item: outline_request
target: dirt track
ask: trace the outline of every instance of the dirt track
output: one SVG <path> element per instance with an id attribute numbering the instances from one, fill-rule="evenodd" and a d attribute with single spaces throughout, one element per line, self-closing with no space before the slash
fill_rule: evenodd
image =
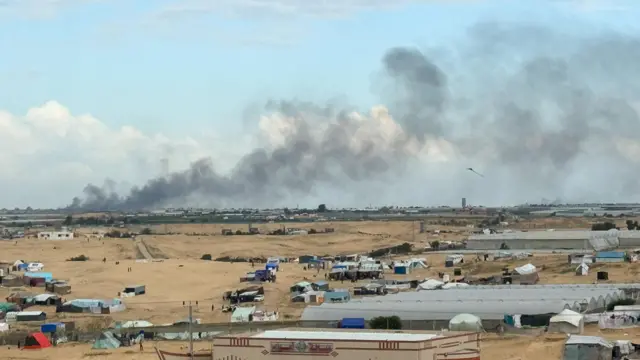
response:
<path id="1" fill-rule="evenodd" d="M 148 260 L 152 260 L 154 259 L 153 257 L 148 250 L 148 249 L 142 240 L 135 240 L 135 244 L 137 247 L 137 248 L 144 258 Z"/>

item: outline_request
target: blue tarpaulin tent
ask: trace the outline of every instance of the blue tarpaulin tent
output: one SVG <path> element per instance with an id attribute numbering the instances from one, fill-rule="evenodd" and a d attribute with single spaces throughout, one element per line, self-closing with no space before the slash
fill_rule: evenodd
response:
<path id="1" fill-rule="evenodd" d="M 340 321 L 339 326 L 339 328 L 352 329 L 364 329 L 365 327 L 365 319 L 363 318 L 344 318 Z"/>

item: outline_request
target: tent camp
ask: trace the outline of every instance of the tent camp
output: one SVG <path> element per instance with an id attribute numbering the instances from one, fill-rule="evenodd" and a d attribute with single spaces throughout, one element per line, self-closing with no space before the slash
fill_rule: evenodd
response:
<path id="1" fill-rule="evenodd" d="M 584 329 L 584 316 L 581 314 L 576 312 L 569 309 L 565 309 L 558 314 L 552 317 L 551 317 L 548 329 L 548 332 L 552 332 L 572 334 L 581 334 Z"/>
<path id="2" fill-rule="evenodd" d="M 580 263 L 576 268 L 575 270 L 575 274 L 579 276 L 584 276 L 588 275 L 589 267 L 586 263 Z"/>
<path id="3" fill-rule="evenodd" d="M 480 318 L 474 315 L 466 313 L 462 313 L 455 316 L 449 322 L 449 330 L 452 331 L 475 332 L 483 332 L 482 322 Z"/>
<path id="4" fill-rule="evenodd" d="M 613 345 L 600 337 L 592 336 L 571 335 L 566 341 L 563 356 L 563 360 L 612 360 L 612 353 Z"/>
<path id="5" fill-rule="evenodd" d="M 111 332 L 107 331 L 103 332 L 95 342 L 92 348 L 95 349 L 115 349 L 121 346 L 120 342 Z"/>
<path id="6" fill-rule="evenodd" d="M 25 338 L 24 349 L 40 349 L 47 348 L 52 346 L 50 342 L 46 336 L 41 332 L 33 333 Z"/>

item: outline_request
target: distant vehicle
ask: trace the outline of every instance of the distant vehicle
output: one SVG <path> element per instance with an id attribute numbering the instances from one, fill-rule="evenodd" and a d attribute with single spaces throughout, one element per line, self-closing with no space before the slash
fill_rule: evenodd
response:
<path id="1" fill-rule="evenodd" d="M 264 295 L 258 295 L 254 297 L 254 302 L 263 302 L 265 298 L 264 299 Z"/>

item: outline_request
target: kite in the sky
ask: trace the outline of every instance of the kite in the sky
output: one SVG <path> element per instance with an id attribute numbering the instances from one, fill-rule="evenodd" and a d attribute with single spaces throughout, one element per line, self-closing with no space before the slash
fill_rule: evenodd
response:
<path id="1" fill-rule="evenodd" d="M 483 177 L 485 176 L 481 174 L 476 171 L 472 168 L 467 168 L 467 170 L 472 172 L 476 174 L 481 177 Z"/>

